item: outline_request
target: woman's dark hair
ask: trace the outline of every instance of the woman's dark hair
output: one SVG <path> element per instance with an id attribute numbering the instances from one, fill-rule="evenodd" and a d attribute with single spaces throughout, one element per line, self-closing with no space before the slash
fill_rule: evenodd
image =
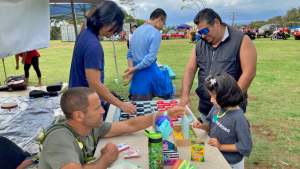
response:
<path id="1" fill-rule="evenodd" d="M 221 25 L 226 26 L 228 25 L 225 23 L 223 23 L 221 18 L 213 9 L 209 8 L 205 8 L 203 9 L 199 12 L 198 13 L 195 17 L 194 19 L 194 23 L 197 25 L 204 20 L 209 24 L 213 22 L 213 20 L 218 19 Z"/>
<path id="2" fill-rule="evenodd" d="M 138 26 L 137 25 L 133 25 L 130 29 L 131 34 L 132 32 L 132 28 L 137 28 Z"/>
<path id="3" fill-rule="evenodd" d="M 155 9 L 153 12 L 152 12 L 150 16 L 150 20 L 154 20 L 160 17 L 165 20 L 166 20 L 167 15 L 166 14 L 164 10 L 160 8 Z"/>
<path id="4" fill-rule="evenodd" d="M 219 72 L 214 75 L 210 75 L 209 77 L 205 79 L 205 86 L 208 91 L 216 94 L 216 101 L 221 108 L 229 107 L 233 107 L 238 105 L 244 101 L 244 99 L 242 91 L 238 85 L 235 79 L 228 74 L 224 72 Z"/>
<path id="5" fill-rule="evenodd" d="M 112 25 L 113 22 L 116 22 L 114 26 L 110 31 L 114 31 L 114 34 L 117 34 L 122 31 L 122 29 L 124 18 L 124 13 L 121 9 L 115 2 L 111 1 L 104 1 L 97 7 L 95 11 L 91 16 L 87 17 L 87 27 L 90 29 L 97 35 L 99 34 L 99 30 L 103 27 L 105 26 Z"/>

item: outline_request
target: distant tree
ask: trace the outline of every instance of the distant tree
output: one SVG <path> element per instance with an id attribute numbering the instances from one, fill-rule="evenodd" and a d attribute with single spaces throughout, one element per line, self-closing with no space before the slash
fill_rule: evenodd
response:
<path id="1" fill-rule="evenodd" d="M 171 26 L 164 26 L 163 31 L 162 29 L 163 33 L 165 33 L 171 31 L 169 30 L 174 30 L 175 29 L 175 25 Z"/>
<path id="2" fill-rule="evenodd" d="M 141 19 L 137 19 L 137 25 L 138 27 L 142 25 L 146 22 L 148 21 Z"/>
<path id="3" fill-rule="evenodd" d="M 121 8 L 125 15 L 124 22 L 135 22 L 136 20 L 133 16 L 127 13 L 125 9 Z"/>
<path id="4" fill-rule="evenodd" d="M 267 22 L 269 24 L 274 24 L 274 23 L 283 25 L 284 21 L 284 18 L 283 17 L 279 15 L 280 16 L 274 16 L 274 17 L 269 19 Z"/>
<path id="5" fill-rule="evenodd" d="M 120 4 L 124 5 L 130 8 L 130 10 L 129 10 L 131 14 L 137 23 L 136 17 L 137 13 L 137 9 L 139 6 L 134 3 L 136 2 L 134 2 L 135 0 L 120 0 Z"/>
<path id="6" fill-rule="evenodd" d="M 283 15 L 284 21 L 285 22 L 300 22 L 300 7 L 296 8 L 292 8 L 289 10 L 288 10 L 286 15 L 284 17 Z"/>
<path id="7" fill-rule="evenodd" d="M 61 24 L 65 24 L 69 23 L 65 20 L 61 19 L 52 19 L 54 18 L 50 19 L 50 40 L 57 40 L 61 39 L 61 35 L 60 26 Z"/>
<path id="8" fill-rule="evenodd" d="M 83 23 L 85 21 L 82 19 L 76 19 L 77 26 L 78 25 L 79 25 Z M 74 24 L 74 21 L 72 20 L 68 20 L 68 24 Z"/>
<path id="9" fill-rule="evenodd" d="M 50 40 L 57 40 L 61 39 L 61 34 L 60 27 L 54 26 L 50 28 Z"/>
<path id="10" fill-rule="evenodd" d="M 203 8 L 205 8 L 207 4 L 207 0 L 182 0 L 182 2 L 187 2 L 187 4 L 183 6 L 181 6 L 181 10 L 185 9 L 189 9 L 199 11 L 201 10 L 200 4 L 202 4 Z"/>

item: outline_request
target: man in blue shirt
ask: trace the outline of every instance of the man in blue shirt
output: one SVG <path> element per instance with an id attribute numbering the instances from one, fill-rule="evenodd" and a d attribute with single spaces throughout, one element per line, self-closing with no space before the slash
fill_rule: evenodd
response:
<path id="1" fill-rule="evenodd" d="M 75 43 L 72 60 L 69 81 L 69 88 L 78 87 L 89 87 L 94 89 L 97 93 L 101 99 L 102 105 L 103 107 L 103 100 L 108 102 L 120 108 L 124 112 L 131 114 L 136 114 L 136 109 L 134 105 L 128 103 L 122 102 L 111 94 L 107 88 L 103 85 L 104 79 L 104 54 L 102 46 L 100 42 L 100 37 L 104 36 L 108 38 L 122 30 L 122 27 L 124 18 L 124 14 L 120 7 L 118 7 L 116 3 L 111 1 L 106 1 L 100 4 L 100 5 L 91 16 L 87 17 L 87 28 L 82 31 L 77 38 Z"/>
<path id="2" fill-rule="evenodd" d="M 162 36 L 160 32 L 165 24 L 167 16 L 163 9 L 158 8 L 152 12 L 150 16 L 150 20 L 143 25 L 136 29 L 134 33 L 131 38 L 129 49 L 127 54 L 128 64 L 129 68 L 125 71 L 126 75 L 123 76 L 123 79 L 127 79 L 127 82 L 123 85 L 126 86 L 131 82 L 129 93 L 129 98 L 133 101 L 142 101 L 151 100 L 155 97 L 159 97 L 165 99 L 174 99 L 176 91 L 176 87 L 172 83 L 167 70 L 160 70 L 156 63 L 157 58 L 156 56 L 158 52 Z"/>

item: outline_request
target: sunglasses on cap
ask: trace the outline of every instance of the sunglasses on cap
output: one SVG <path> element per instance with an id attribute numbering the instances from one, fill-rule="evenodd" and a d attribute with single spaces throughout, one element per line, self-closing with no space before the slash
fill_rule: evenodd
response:
<path id="1" fill-rule="evenodd" d="M 200 35 L 204 35 L 208 34 L 210 30 L 208 28 L 209 26 L 213 24 L 215 19 L 208 25 L 208 27 L 206 28 L 204 28 L 198 31 L 198 32 Z"/>

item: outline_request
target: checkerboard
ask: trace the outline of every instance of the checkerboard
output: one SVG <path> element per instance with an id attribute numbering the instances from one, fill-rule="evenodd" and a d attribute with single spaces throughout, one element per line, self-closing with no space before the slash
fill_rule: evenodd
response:
<path id="1" fill-rule="evenodd" d="M 123 112 L 118 108 L 116 108 L 115 113 L 113 118 L 113 122 L 122 121 L 123 121 L 140 116 L 151 114 L 153 109 L 155 113 L 159 112 L 160 111 L 164 111 L 172 107 L 177 106 L 177 105 L 179 102 L 179 100 L 155 100 L 151 101 L 142 101 L 130 102 L 135 105 L 137 109 L 137 114 L 135 115 L 128 115 L 127 113 Z M 173 118 L 171 119 L 174 125 L 175 124 L 181 124 L 182 120 L 181 116 L 177 116 L 179 117 Z M 191 123 L 194 121 L 192 115 L 186 115 L 188 122 Z"/>

